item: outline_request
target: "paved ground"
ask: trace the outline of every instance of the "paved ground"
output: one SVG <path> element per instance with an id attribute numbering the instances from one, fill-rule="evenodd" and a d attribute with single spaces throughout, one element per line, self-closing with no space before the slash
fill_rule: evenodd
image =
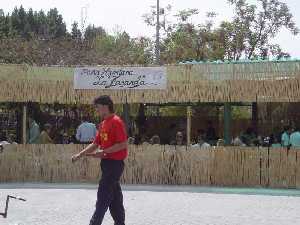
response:
<path id="1" fill-rule="evenodd" d="M 125 205 L 127 215 L 127 225 L 242 225 L 291 225 L 300 224 L 300 191 L 293 191 L 245 189 L 225 189 L 203 188 L 179 187 L 163 187 L 127 186 L 124 191 Z M 38 185 L 16 186 L 0 184 L 0 211 L 4 211 L 5 197 L 8 193 L 26 198 L 28 202 L 11 201 L 8 217 L 7 219 L 0 218 L 0 225 L 87 225 L 94 208 L 96 192 L 95 185 L 82 185 L 76 186 L 56 185 L 40 186 Z M 103 225 L 114 225 L 109 214 L 107 214 Z M 154 192 L 148 190 L 155 190 Z"/>

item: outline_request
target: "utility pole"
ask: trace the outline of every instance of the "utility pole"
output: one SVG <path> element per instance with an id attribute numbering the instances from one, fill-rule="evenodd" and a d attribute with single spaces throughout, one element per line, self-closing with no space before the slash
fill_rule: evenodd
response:
<path id="1" fill-rule="evenodd" d="M 87 20 L 88 12 L 88 10 L 89 4 L 84 5 L 86 6 L 81 7 L 81 31 L 82 35 L 84 34 Z"/>
<path id="2" fill-rule="evenodd" d="M 156 56 L 156 64 L 159 65 L 160 65 L 160 11 L 159 0 L 157 0 L 157 14 L 156 31 L 156 46 L 155 50 Z"/>

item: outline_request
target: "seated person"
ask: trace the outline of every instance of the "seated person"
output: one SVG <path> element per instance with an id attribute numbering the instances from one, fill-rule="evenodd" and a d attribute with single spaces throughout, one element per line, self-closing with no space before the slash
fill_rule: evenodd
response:
<path id="1" fill-rule="evenodd" d="M 296 128 L 294 132 L 290 135 L 290 141 L 291 147 L 298 148 L 300 148 L 300 128 Z"/>
<path id="2" fill-rule="evenodd" d="M 206 138 L 207 142 L 211 144 L 213 143 L 215 144 L 217 139 L 218 139 L 216 134 L 215 129 L 213 126 L 212 121 L 208 121 L 207 124 L 206 134 Z"/>
<path id="3" fill-rule="evenodd" d="M 240 146 L 244 147 L 247 145 L 243 143 L 240 137 L 236 137 L 233 141 L 233 143 L 232 141 L 233 146 Z"/>
<path id="4" fill-rule="evenodd" d="M 254 140 L 256 139 L 256 135 L 254 131 L 250 126 L 246 131 L 246 132 L 241 135 L 240 138 L 242 142 L 248 146 L 253 145 Z"/>
<path id="5" fill-rule="evenodd" d="M 52 144 L 53 142 L 53 141 L 50 136 L 50 134 L 52 126 L 50 124 L 46 124 L 44 125 L 44 129 L 41 133 L 39 137 L 38 142 L 40 144 Z"/>
<path id="6" fill-rule="evenodd" d="M 128 144 L 131 145 L 135 144 L 135 138 L 133 137 L 129 137 L 128 140 Z"/>
<path id="7" fill-rule="evenodd" d="M 151 139 L 151 144 L 154 145 L 160 145 L 160 137 L 158 135 L 154 135 Z"/>
<path id="8" fill-rule="evenodd" d="M 218 139 L 216 146 L 218 147 L 225 146 L 225 143 L 223 139 Z"/>
<path id="9" fill-rule="evenodd" d="M 271 146 L 273 148 L 281 148 L 282 146 L 280 142 L 277 138 L 278 137 L 274 137 L 273 140 L 273 142 Z"/>
<path id="10" fill-rule="evenodd" d="M 206 135 L 204 131 L 205 130 L 198 130 L 198 132 L 197 143 L 193 145 L 192 146 L 192 147 L 196 147 L 205 148 L 211 147 L 212 146 L 205 141 L 206 137 Z"/>
<path id="11" fill-rule="evenodd" d="M 171 142 L 171 146 L 172 145 L 182 146 L 185 145 L 184 140 L 183 132 L 179 131 L 176 133 L 176 135 L 175 140 Z"/>
<path id="12" fill-rule="evenodd" d="M 281 143 L 283 147 L 289 147 L 290 145 L 290 135 L 291 135 L 293 131 L 291 127 L 289 126 L 285 126 L 284 129 L 284 131 L 281 136 Z"/>

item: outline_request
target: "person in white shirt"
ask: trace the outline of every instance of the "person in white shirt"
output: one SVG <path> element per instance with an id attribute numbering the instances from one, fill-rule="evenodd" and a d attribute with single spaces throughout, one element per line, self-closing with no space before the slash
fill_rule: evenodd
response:
<path id="1" fill-rule="evenodd" d="M 196 144 L 192 145 L 192 147 L 197 147 L 202 149 L 204 148 L 208 148 L 212 146 L 206 142 L 205 139 L 206 135 L 204 131 L 204 130 L 199 129 L 197 133 L 198 133 L 197 142 Z"/>
<path id="2" fill-rule="evenodd" d="M 239 146 L 246 147 L 247 145 L 243 143 L 240 137 L 238 137 L 234 138 L 234 140 L 232 141 L 232 145 L 235 146 Z"/>
<path id="3" fill-rule="evenodd" d="M 88 122 L 88 118 L 84 116 L 82 124 L 77 128 L 76 137 L 77 141 L 81 143 L 82 144 L 87 144 L 92 143 L 96 135 L 97 131 L 96 125 L 92 123 Z"/>

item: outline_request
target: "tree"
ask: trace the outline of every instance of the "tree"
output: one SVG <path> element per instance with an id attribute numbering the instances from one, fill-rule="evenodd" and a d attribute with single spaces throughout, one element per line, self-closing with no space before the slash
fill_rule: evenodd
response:
<path id="1" fill-rule="evenodd" d="M 44 11 L 41 10 L 36 14 L 35 15 L 37 23 L 36 30 L 37 28 L 36 32 L 39 39 L 45 39 L 43 40 L 49 39 L 49 33 L 48 26 L 47 17 Z"/>
<path id="2" fill-rule="evenodd" d="M 218 37 L 217 39 L 216 32 L 212 29 L 213 25 L 213 20 L 216 14 L 212 12 L 207 13 L 207 21 L 202 24 L 195 24 L 191 22 L 191 18 L 197 16 L 199 12 L 198 9 L 187 9 L 179 11 L 174 15 L 172 20 L 176 21 L 175 23 L 171 23 L 167 17 L 171 14 L 172 7 L 169 6 L 165 9 L 160 10 L 164 18 L 164 22 L 160 24 L 163 25 L 161 47 L 160 45 L 161 53 L 161 61 L 164 63 L 175 63 L 180 61 L 193 60 L 206 60 L 219 59 L 223 57 L 223 52 L 219 50 Z M 155 10 L 153 8 L 150 13 L 144 15 L 144 20 L 148 26 L 156 26 L 155 20 L 156 14 Z"/>
<path id="3" fill-rule="evenodd" d="M 54 9 L 50 9 L 50 10 L 47 14 L 47 20 L 48 30 L 48 34 L 50 39 L 63 37 L 67 35 L 66 25 L 63 21 L 62 15 L 59 14 L 57 9 L 55 7 Z"/>
<path id="4" fill-rule="evenodd" d="M 299 31 L 294 21 L 287 4 L 281 2 L 277 0 L 257 0 L 257 5 L 250 4 L 245 0 L 228 0 L 229 3 L 234 6 L 235 14 L 232 22 L 223 22 L 219 28 L 220 40 L 219 40 L 223 45 L 225 53 L 225 57 L 230 60 L 238 60 L 243 57 L 250 59 L 259 57 L 264 59 L 273 56 L 280 58 L 289 55 L 286 53 L 282 52 L 280 46 L 275 44 L 271 44 L 271 40 L 278 34 L 282 27 L 290 31 L 293 35 L 297 35 Z"/>
<path id="5" fill-rule="evenodd" d="M 75 21 L 72 25 L 71 35 L 72 39 L 76 40 L 78 40 L 76 41 L 81 40 L 82 35 L 81 32 L 78 27 L 78 23 L 76 22 Z"/>
<path id="6" fill-rule="evenodd" d="M 89 25 L 86 29 L 84 35 L 84 39 L 87 41 L 91 41 L 93 40 L 97 37 L 101 37 L 106 35 L 106 33 L 105 29 L 100 26 L 98 27 L 93 26 L 95 25 Z"/>
<path id="7" fill-rule="evenodd" d="M 27 12 L 21 5 L 20 8 L 15 7 L 13 11 L 10 15 L 5 16 L 3 10 L 1 10 L 0 15 L 0 37 L 9 37 L 13 38 L 20 37 L 25 39 L 37 38 L 46 40 L 56 38 L 64 37 L 68 36 L 65 23 L 63 21 L 62 15 L 59 14 L 56 8 L 52 9 L 46 14 L 42 10 L 38 12 L 34 11 L 30 8 Z"/>
<path id="8" fill-rule="evenodd" d="M 7 37 L 7 36 L 9 32 L 9 21 L 8 16 L 5 16 L 4 12 L 1 8 L 0 11 L 0 39 L 3 38 Z"/>

